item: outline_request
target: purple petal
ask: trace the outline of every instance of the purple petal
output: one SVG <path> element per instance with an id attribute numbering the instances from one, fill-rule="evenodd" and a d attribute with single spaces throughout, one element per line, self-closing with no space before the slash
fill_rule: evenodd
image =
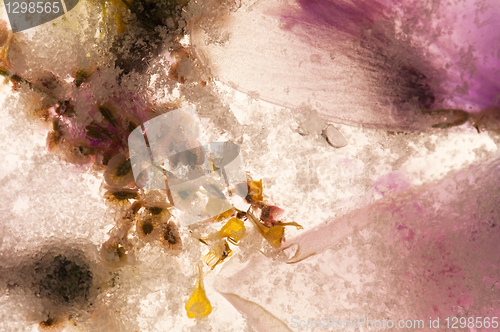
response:
<path id="1" fill-rule="evenodd" d="M 249 9 L 242 8 L 228 18 L 226 27 L 221 33 L 230 36 L 225 43 L 212 43 L 202 32 L 195 29 L 192 39 L 199 57 L 206 60 L 217 77 L 242 91 L 256 95 L 264 100 L 290 108 L 300 108 L 305 104 L 313 107 L 324 119 L 351 124 L 390 129 L 424 129 L 436 124 L 435 120 L 423 115 L 421 110 L 460 109 L 474 114 L 492 107 L 499 107 L 500 91 L 499 75 L 500 53 L 500 20 L 494 20 L 500 13 L 500 3 L 494 0 L 484 1 L 481 7 L 471 0 L 453 5 L 445 1 L 429 4 L 414 0 L 401 2 L 383 1 L 297 0 L 282 7 L 274 1 L 260 1 Z"/>

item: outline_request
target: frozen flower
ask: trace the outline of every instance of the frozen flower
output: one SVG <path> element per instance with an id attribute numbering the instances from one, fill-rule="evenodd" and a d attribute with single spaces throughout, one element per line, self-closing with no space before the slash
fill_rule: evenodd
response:
<path id="1" fill-rule="evenodd" d="M 270 226 L 279 222 L 280 222 L 278 218 L 284 213 L 284 210 L 276 206 L 271 206 L 267 205 L 263 207 L 262 208 L 260 218 L 262 221 L 266 226 Z"/>
<path id="2" fill-rule="evenodd" d="M 212 313 L 212 281 L 205 292 L 201 267 L 194 288 L 186 270 L 203 256 L 204 244 L 209 248 L 203 259 L 210 271 L 223 262 L 225 267 L 209 273 L 218 292 L 246 317 L 244 321 L 259 331 L 290 331 L 288 321 L 297 314 L 311 317 L 327 315 L 366 315 L 403 319 L 416 312 L 423 318 L 433 314 L 464 315 L 474 309 L 482 316 L 499 314 L 495 290 L 499 266 L 490 253 L 498 249 L 497 228 L 498 205 L 494 196 L 498 166 L 478 171 L 478 178 L 463 174 L 450 182 L 428 187 L 388 193 L 380 202 L 362 207 L 287 242 L 284 251 L 285 226 L 300 224 L 280 221 L 284 210 L 264 202 L 262 181 L 248 181 L 247 212 L 223 205 L 221 199 L 212 199 L 200 205 L 221 224 L 201 223 L 180 229 L 174 222 L 177 214 L 169 193 L 134 189 L 126 147 L 126 135 L 156 114 L 157 101 L 147 93 L 173 89 L 164 78 L 174 79 L 179 100 L 196 100 L 214 118 L 225 118 L 229 112 L 216 110 L 218 104 L 203 89 L 210 80 L 197 83 L 194 53 L 181 48 L 171 55 L 179 61 L 168 69 L 156 58 L 169 36 L 166 31 L 187 23 L 156 11 L 157 1 L 149 7 L 141 0 L 131 4 L 142 8 L 130 22 L 116 22 L 123 34 L 112 47 L 112 63 L 99 59 L 100 69 L 73 63 L 55 75 L 50 70 L 32 69 L 18 61 L 14 71 L 1 72 L 22 90 L 56 101 L 39 108 L 38 114 L 53 126 L 48 145 L 71 154 L 70 161 L 77 164 L 96 163 L 98 170 L 104 169 L 105 199 L 123 206 L 102 216 L 95 213 L 95 185 L 81 195 L 73 195 L 81 203 L 69 209 L 65 195 L 44 195 L 45 186 L 36 185 L 39 164 L 28 164 L 29 182 L 16 182 L 16 176 L 5 177 L 6 192 L 19 193 L 19 198 L 4 197 L 7 218 L 2 262 L 13 259 L 10 248 L 22 248 L 22 241 L 43 244 L 45 240 L 19 232 L 20 225 L 44 225 L 45 218 L 54 223 L 40 234 L 47 238 L 60 235 L 57 228 L 85 218 L 85 222 L 69 232 L 69 241 L 77 246 L 88 237 L 92 246 L 101 245 L 99 256 L 88 252 L 97 281 L 91 289 L 97 297 L 90 307 L 94 312 L 72 315 L 80 330 L 130 331 L 187 329 L 179 315 L 197 319 L 195 330 L 243 330 L 251 327 L 220 325 L 238 316 L 220 305 L 208 321 L 203 319 Z M 242 29 L 229 34 L 212 28 L 212 36 L 221 33 L 215 43 L 200 44 L 196 32 L 192 35 L 199 53 L 207 52 L 209 61 L 219 47 L 223 50 L 214 66 L 214 79 L 218 76 L 243 90 L 276 103 L 309 110 L 317 107 L 323 117 L 348 123 L 388 128 L 419 129 L 430 127 L 445 128 L 464 123 L 474 108 L 459 105 L 477 105 L 479 112 L 491 112 L 488 88 L 483 86 L 485 95 L 475 101 L 470 91 L 474 78 L 454 88 L 454 73 L 465 73 L 478 45 L 464 51 L 465 66 L 442 50 L 449 35 L 431 34 L 443 28 L 432 23 L 443 21 L 447 6 L 457 6 L 437 2 L 428 14 L 428 3 L 404 2 L 398 7 L 388 1 L 302 1 L 278 2 L 264 0 L 245 5 L 219 24 Z M 334 214 L 341 211 L 324 202 L 340 197 L 322 183 L 308 192 L 288 181 L 279 194 L 290 205 L 303 209 L 315 204 L 305 198 L 309 193 L 318 200 L 317 209 Z M 266 157 L 290 153 L 265 142 L 261 151 L 247 151 L 262 173 L 269 172 Z M 185 187 L 175 192 L 177 208 L 191 209 L 196 191 L 221 194 L 210 187 Z M 60 198 L 58 209 L 47 209 L 40 216 L 26 217 L 23 205 L 28 204 L 31 196 L 33 210 Z M 285 137 L 297 159 L 317 153 L 291 136 Z M 34 320 L 50 327 L 57 321 L 52 311 L 41 314 L 27 302 L 26 309 L 39 315 Z M 196 153 L 183 156 L 198 163 L 203 164 L 203 154 Z M 363 160 L 363 173 L 382 170 Z M 369 187 L 366 176 L 347 183 Z M 242 131 L 257 132 L 254 118 Z M 473 14 L 480 18 L 491 10 L 481 8 Z M 275 128 L 263 121 L 259 126 L 271 133 Z M 52 277 L 45 279 L 44 285 L 61 285 Z M 354 153 L 360 159 L 371 159 L 369 153 Z M 115 225 L 103 224 L 115 212 Z M 78 186 L 68 186 L 63 193 L 74 193 Z M 194 7 L 219 1 L 191 2 Z M 175 10 L 194 17 L 183 8 L 184 3 Z M 104 69 L 119 65 L 121 73 Z M 459 187 L 462 200 L 453 200 Z M 477 118 L 476 127 L 483 127 L 482 118 Z M 133 48 L 122 43 L 132 39 Z M 25 192 L 16 189 L 29 183 Z M 5 300 L 20 297 L 14 292 Z M 80 54 L 92 57 L 90 49 Z M 243 135 L 243 145 L 252 141 Z M 303 132 L 314 133 L 314 125 Z M 281 182 L 277 174 L 272 186 Z M 188 25 L 196 31 L 194 19 Z M 30 64 L 39 64 L 35 56 Z"/>

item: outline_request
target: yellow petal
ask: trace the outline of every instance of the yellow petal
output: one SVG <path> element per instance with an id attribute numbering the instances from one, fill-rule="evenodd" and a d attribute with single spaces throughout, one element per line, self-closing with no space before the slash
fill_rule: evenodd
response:
<path id="1" fill-rule="evenodd" d="M 282 241 L 284 237 L 284 227 L 279 225 L 275 225 L 266 229 L 264 232 L 264 236 L 269 243 L 275 248 L 280 247 Z"/>
<path id="2" fill-rule="evenodd" d="M 233 214 L 235 212 L 231 209 L 230 209 L 212 218 L 217 221 L 221 221 L 227 218 Z"/>
<path id="3" fill-rule="evenodd" d="M 262 184 L 262 179 L 258 180 L 260 181 L 248 181 L 249 188 L 249 192 L 248 194 L 254 202 L 255 201 L 262 201 L 263 199 L 263 194 L 262 196 L 263 191 Z"/>
<path id="4" fill-rule="evenodd" d="M 275 248 L 280 247 L 282 241 L 284 237 L 284 227 L 281 223 L 270 227 L 263 224 L 259 221 L 257 219 L 252 213 L 248 212 L 247 215 L 249 219 L 266 240 Z M 290 223 L 285 223 L 288 225 L 293 225 L 297 227 L 303 227 L 298 224 L 294 222 Z"/>
<path id="5" fill-rule="evenodd" d="M 246 232 L 246 230 L 243 221 L 237 218 L 233 217 L 222 227 L 220 231 L 219 231 L 222 237 L 226 237 L 231 238 L 234 242 L 238 242 L 240 240 L 245 236 Z"/>
<path id="6" fill-rule="evenodd" d="M 207 254 L 204 256 L 203 261 L 212 269 L 213 269 L 219 264 L 223 262 L 226 258 L 231 256 L 232 255 L 232 251 L 229 247 L 228 242 L 224 241 L 222 246 L 219 245 L 213 249 Z"/>
<path id="7" fill-rule="evenodd" d="M 205 318 L 212 312 L 212 308 L 211 304 L 206 295 L 203 284 L 201 270 L 200 268 L 200 274 L 197 280 L 195 288 L 188 300 L 186 301 L 185 308 L 186 309 L 188 318 L 201 319 Z"/>

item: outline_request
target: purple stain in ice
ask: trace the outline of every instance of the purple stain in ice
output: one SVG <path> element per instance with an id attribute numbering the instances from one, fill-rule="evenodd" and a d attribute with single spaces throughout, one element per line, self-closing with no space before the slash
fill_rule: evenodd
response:
<path id="1" fill-rule="evenodd" d="M 415 232 L 404 225 L 399 225 L 397 228 L 400 240 L 401 239 L 408 242 L 413 241 Z"/>
<path id="2" fill-rule="evenodd" d="M 374 182 L 372 186 L 377 192 L 383 196 L 387 194 L 397 192 L 409 188 L 409 184 L 406 180 L 403 174 L 399 172 L 393 172 L 383 176 Z"/>

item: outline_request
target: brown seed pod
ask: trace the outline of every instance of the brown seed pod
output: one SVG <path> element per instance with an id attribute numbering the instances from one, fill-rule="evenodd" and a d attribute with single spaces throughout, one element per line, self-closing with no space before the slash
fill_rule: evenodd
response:
<path id="1" fill-rule="evenodd" d="M 166 224 L 162 225 L 161 230 L 161 235 L 160 240 L 161 244 L 172 251 L 172 253 L 179 254 L 182 249 L 182 243 L 177 227 L 175 223 L 170 221 Z"/>
<path id="2" fill-rule="evenodd" d="M 49 151 L 56 151 L 63 142 L 64 141 L 63 132 L 58 119 L 55 119 L 53 123 L 53 130 L 47 134 L 47 147 Z"/>
<path id="3" fill-rule="evenodd" d="M 103 106 L 98 106 L 99 113 L 114 127 L 117 128 L 118 124 L 117 119 L 116 121 L 115 113 L 110 107 L 102 105 Z"/>
<path id="4" fill-rule="evenodd" d="M 89 70 L 81 69 L 75 73 L 75 80 L 74 82 L 76 87 L 80 87 L 83 83 L 87 81 L 87 80 L 91 75 L 93 70 Z"/>
<path id="5" fill-rule="evenodd" d="M 104 195 L 106 202 L 112 205 L 122 206 L 129 205 L 131 199 L 138 199 L 139 197 L 137 190 L 131 189 L 109 189 Z"/>
<path id="6" fill-rule="evenodd" d="M 83 140 L 76 140 L 72 141 L 67 141 L 64 143 L 62 153 L 63 151 L 64 158 L 67 162 L 80 165 L 88 164 L 91 160 L 92 156 L 96 154 L 96 149 L 89 146 L 87 141 Z"/>
<path id="7" fill-rule="evenodd" d="M 132 167 L 130 161 L 125 155 L 120 153 L 121 154 L 116 155 L 109 160 L 106 170 L 104 174 L 104 178 L 107 184 L 113 187 L 118 188 L 122 188 L 132 183 L 134 179 L 132 171 Z"/>
<path id="8" fill-rule="evenodd" d="M 158 223 L 156 219 L 148 216 L 142 216 L 137 219 L 136 226 L 136 231 L 138 236 L 143 242 L 150 243 L 155 241 L 158 237 L 159 231 L 160 233 L 160 228 Z"/>
<path id="9" fill-rule="evenodd" d="M 101 258 L 105 261 L 110 268 L 119 268 L 124 266 L 130 263 L 131 259 L 129 254 L 125 247 L 121 245 L 118 241 L 114 240 L 109 240 L 103 244 L 101 248 L 100 253 Z"/>
<path id="10" fill-rule="evenodd" d="M 149 203 L 145 205 L 145 210 L 150 216 L 154 218 L 161 224 L 165 223 L 169 221 L 171 217 L 171 213 L 169 210 L 172 206 L 169 204 L 165 202 L 161 203 Z"/>

